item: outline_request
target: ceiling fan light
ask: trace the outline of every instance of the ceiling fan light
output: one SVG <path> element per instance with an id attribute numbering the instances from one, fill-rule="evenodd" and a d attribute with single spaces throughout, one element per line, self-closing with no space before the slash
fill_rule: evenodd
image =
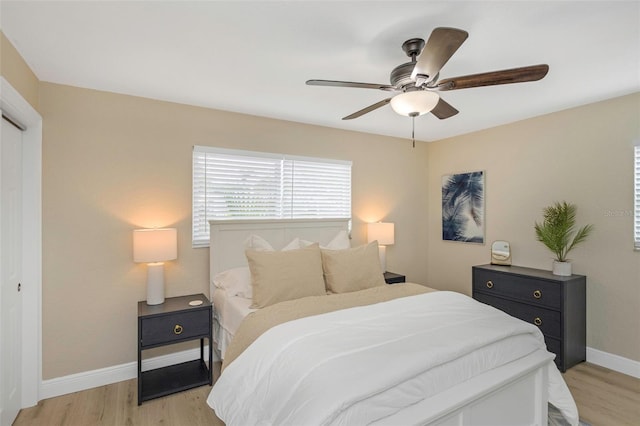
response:
<path id="1" fill-rule="evenodd" d="M 398 114 L 406 116 L 413 116 L 426 114 L 435 108 L 440 98 L 438 94 L 431 91 L 423 90 L 404 92 L 393 97 L 390 102 L 393 109 Z"/>

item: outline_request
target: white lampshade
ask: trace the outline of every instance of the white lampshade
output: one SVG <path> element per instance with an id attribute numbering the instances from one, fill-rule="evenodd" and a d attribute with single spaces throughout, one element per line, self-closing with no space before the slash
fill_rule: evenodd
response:
<path id="1" fill-rule="evenodd" d="M 165 228 L 163 229 L 140 229 L 134 230 L 133 237 L 133 242 L 134 262 L 153 263 L 177 259 L 177 230 L 174 228 Z"/>
<path id="2" fill-rule="evenodd" d="M 379 245 L 394 245 L 394 223 L 388 223 L 378 222 L 376 223 L 368 223 L 368 242 L 371 242 L 377 240 Z"/>
<path id="3" fill-rule="evenodd" d="M 172 260 L 177 258 L 177 230 L 174 228 L 165 228 L 163 229 L 138 229 L 133 231 L 133 246 L 134 262 L 139 262 L 148 263 L 147 280 L 147 305 L 156 305 L 164 303 L 164 261 Z"/>
<path id="4" fill-rule="evenodd" d="M 440 99 L 438 94 L 434 92 L 426 90 L 415 90 L 417 91 L 404 92 L 393 97 L 390 102 L 393 109 L 398 114 L 406 116 L 413 116 L 426 114 L 435 108 Z"/>

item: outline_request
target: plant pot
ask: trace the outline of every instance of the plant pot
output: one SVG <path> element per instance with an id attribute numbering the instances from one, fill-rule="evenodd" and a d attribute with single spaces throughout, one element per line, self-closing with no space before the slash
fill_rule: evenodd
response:
<path id="1" fill-rule="evenodd" d="M 571 276 L 572 274 L 572 266 L 570 262 L 561 262 L 554 260 L 553 263 L 553 271 L 552 271 L 554 275 L 563 276 Z"/>

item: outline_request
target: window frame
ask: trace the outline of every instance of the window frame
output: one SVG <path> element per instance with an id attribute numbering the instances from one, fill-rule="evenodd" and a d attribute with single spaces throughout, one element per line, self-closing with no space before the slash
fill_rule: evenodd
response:
<path id="1" fill-rule="evenodd" d="M 633 202 L 634 206 L 633 223 L 634 251 L 640 251 L 640 141 L 634 145 L 634 200 Z"/>
<path id="2" fill-rule="evenodd" d="M 252 219 L 281 219 L 316 218 L 320 219 L 351 218 L 352 208 L 352 161 L 243 150 L 194 145 L 192 156 L 192 248 L 209 247 L 209 228 L 208 221 L 215 218 L 235 220 Z M 249 206 L 244 213 L 231 212 L 228 201 L 220 202 L 220 198 L 228 198 L 229 194 L 237 195 Z M 252 181 L 260 183 L 242 186 L 247 177 L 266 171 L 264 176 Z M 225 183 L 226 189 L 221 191 L 212 190 L 210 186 L 216 177 L 221 184 Z M 265 195 L 269 202 L 254 203 L 254 198 L 264 200 Z M 228 168 L 229 162 L 234 164 L 233 170 Z M 323 183 L 327 185 L 327 192 L 323 192 Z M 206 164 L 209 158 L 213 163 Z M 240 188 L 236 193 L 234 187 Z M 219 172 L 226 168 L 227 172 Z M 291 190 L 297 186 L 299 190 Z"/>

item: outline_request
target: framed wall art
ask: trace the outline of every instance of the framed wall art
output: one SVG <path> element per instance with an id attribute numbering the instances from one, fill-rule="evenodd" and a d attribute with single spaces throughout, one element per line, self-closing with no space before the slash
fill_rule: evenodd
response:
<path id="1" fill-rule="evenodd" d="M 484 171 L 446 175 L 442 176 L 442 240 L 484 244 L 485 219 L 484 214 Z"/>

